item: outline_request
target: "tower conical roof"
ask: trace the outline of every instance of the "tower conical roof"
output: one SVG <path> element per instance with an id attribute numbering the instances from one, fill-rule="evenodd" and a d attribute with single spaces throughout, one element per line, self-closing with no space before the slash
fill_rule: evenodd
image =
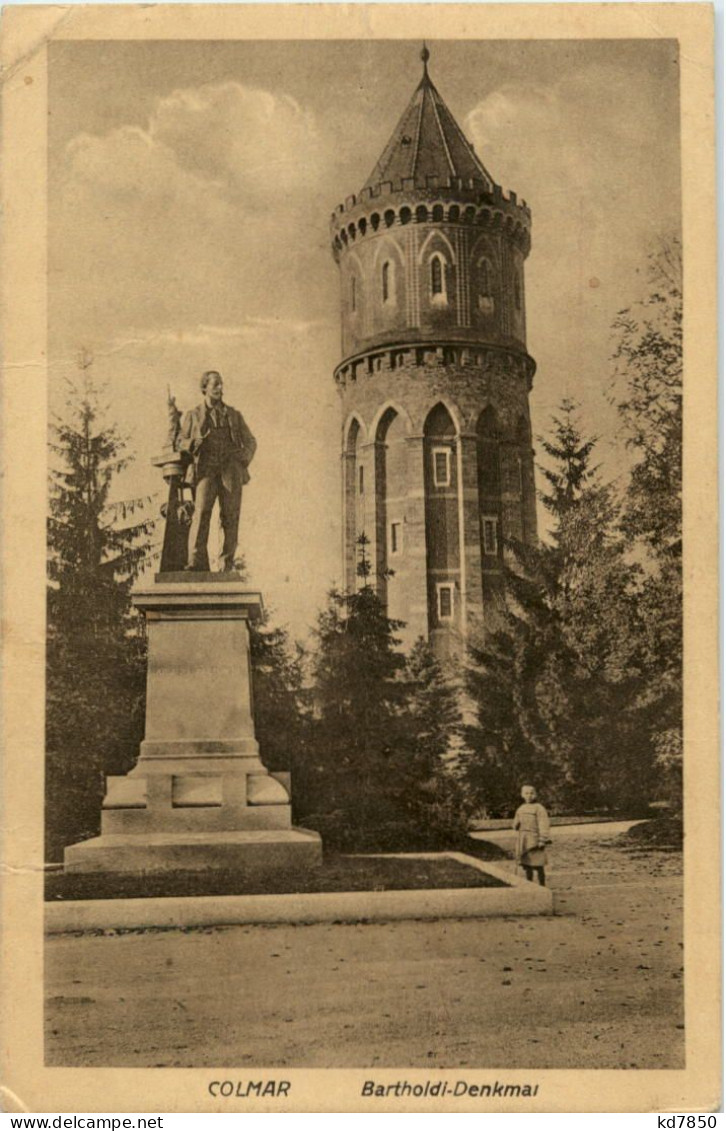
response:
<path id="1" fill-rule="evenodd" d="M 364 191 L 374 189 L 382 183 L 390 182 L 394 190 L 401 189 L 403 180 L 412 179 L 415 188 L 425 188 L 435 184 L 443 186 L 453 178 L 460 179 L 465 186 L 473 181 L 491 191 L 493 180 L 481 162 L 431 80 L 427 65 L 429 54 L 425 46 L 422 53 L 424 72 L 421 80 L 379 160 L 364 186 Z"/>

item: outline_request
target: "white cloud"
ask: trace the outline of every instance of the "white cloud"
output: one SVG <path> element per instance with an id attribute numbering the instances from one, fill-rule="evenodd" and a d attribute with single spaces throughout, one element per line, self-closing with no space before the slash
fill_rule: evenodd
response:
<path id="1" fill-rule="evenodd" d="M 310 292 L 304 266 L 311 261 L 319 273 L 329 266 L 331 290 L 335 286 L 334 267 L 327 263 L 326 208 L 311 216 L 326 183 L 326 159 L 312 115 L 290 97 L 229 82 L 176 91 L 156 103 L 146 129 L 126 124 L 101 136 L 80 134 L 67 145 L 61 191 L 51 199 L 51 266 L 54 276 L 52 324 L 62 340 L 62 352 L 71 352 L 86 341 L 166 325 L 238 325 L 241 317 L 269 316 L 271 309 L 284 317 L 314 315 L 329 304 Z"/>
<path id="2" fill-rule="evenodd" d="M 66 153 L 69 178 L 113 192 L 150 197 L 174 197 L 195 192 L 228 199 L 238 208 L 253 212 L 277 211 L 283 201 L 293 205 L 318 174 L 322 158 L 321 145 L 312 115 L 291 98 L 228 82 L 195 89 L 180 89 L 157 102 L 146 130 L 136 126 L 122 126 L 101 137 L 82 133 L 68 144 Z"/>
<path id="3" fill-rule="evenodd" d="M 278 208 L 282 201 L 295 201 L 317 176 L 321 161 L 321 145 L 312 116 L 290 97 L 243 86 L 235 81 L 193 90 L 178 90 L 160 101 L 150 123 L 151 137 L 174 152 L 179 167 L 224 186 L 240 204 L 256 212 Z"/>
<path id="4" fill-rule="evenodd" d="M 534 207 L 543 202 L 551 211 L 554 197 L 592 209 L 591 220 L 617 209 L 619 201 L 647 225 L 650 193 L 658 190 L 661 198 L 677 200 L 678 187 L 669 171 L 678 165 L 662 157 L 675 144 L 669 107 L 664 107 L 661 75 L 642 73 L 634 77 L 632 69 L 604 64 L 567 72 L 554 83 L 519 82 L 506 84 L 489 94 L 467 115 L 466 126 L 477 148 L 501 184 L 514 189 Z M 656 169 L 663 175 L 657 186 L 652 182 Z"/>

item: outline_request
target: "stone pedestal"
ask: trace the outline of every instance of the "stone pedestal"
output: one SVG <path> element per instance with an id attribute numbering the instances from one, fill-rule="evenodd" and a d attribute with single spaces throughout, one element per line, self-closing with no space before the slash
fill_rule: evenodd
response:
<path id="1" fill-rule="evenodd" d="M 248 620 L 261 616 L 261 595 L 248 591 L 236 574 L 159 574 L 155 584 L 135 590 L 132 601 L 146 616 L 149 641 L 145 738 L 136 767 L 125 777 L 109 777 L 103 805 L 101 836 L 65 849 L 66 871 L 150 872 L 231 868 L 257 873 L 319 864 L 323 856 L 319 834 L 291 827 L 289 774 L 270 774 L 261 760 L 254 730 Z"/>

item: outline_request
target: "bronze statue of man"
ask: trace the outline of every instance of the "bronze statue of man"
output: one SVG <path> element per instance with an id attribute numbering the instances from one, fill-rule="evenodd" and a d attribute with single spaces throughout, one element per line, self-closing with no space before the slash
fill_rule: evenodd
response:
<path id="1" fill-rule="evenodd" d="M 241 413 L 223 401 L 223 379 L 217 371 L 208 371 L 201 377 L 202 403 L 184 414 L 176 444 L 177 450 L 188 455 L 195 485 L 194 513 L 189 534 L 187 570 L 208 571 L 210 567 L 207 547 L 211 515 L 215 500 L 219 500 L 221 525 L 223 530 L 222 567 L 224 571 L 234 570 L 243 485 L 250 480 L 248 468 L 256 449 L 256 442 Z"/>

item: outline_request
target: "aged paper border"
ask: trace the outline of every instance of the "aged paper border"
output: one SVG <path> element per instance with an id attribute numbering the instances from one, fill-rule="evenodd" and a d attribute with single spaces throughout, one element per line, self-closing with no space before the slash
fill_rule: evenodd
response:
<path id="1" fill-rule="evenodd" d="M 3 11 L 5 216 L 3 298 L 4 329 L 2 546 L 4 815 L 2 857 L 5 871 L 2 955 L 4 977 L 2 1103 L 4 1110 L 40 1112 L 364 1111 L 713 1111 L 720 1103 L 721 914 L 716 864 L 719 848 L 717 398 L 713 44 L 713 9 L 707 4 L 612 4 L 292 5 L 282 13 L 278 5 L 10 6 Z M 52 39 L 332 39 L 369 38 L 677 38 L 680 42 L 686 373 L 685 417 L 686 741 L 686 1069 L 677 1071 L 507 1070 L 507 1081 L 540 1083 L 534 1100 L 380 1101 L 360 1098 L 367 1070 L 285 1070 L 293 1085 L 290 1101 L 212 1100 L 206 1086 L 219 1075 L 212 1069 L 47 1069 L 43 1062 L 42 820 L 43 804 L 46 463 L 46 182 L 47 42 Z M 466 1070 L 471 1082 L 491 1082 L 493 1072 Z M 400 1079 L 400 1070 L 375 1070 L 382 1083 Z M 405 1069 L 408 1081 L 426 1080 L 430 1071 Z"/>

